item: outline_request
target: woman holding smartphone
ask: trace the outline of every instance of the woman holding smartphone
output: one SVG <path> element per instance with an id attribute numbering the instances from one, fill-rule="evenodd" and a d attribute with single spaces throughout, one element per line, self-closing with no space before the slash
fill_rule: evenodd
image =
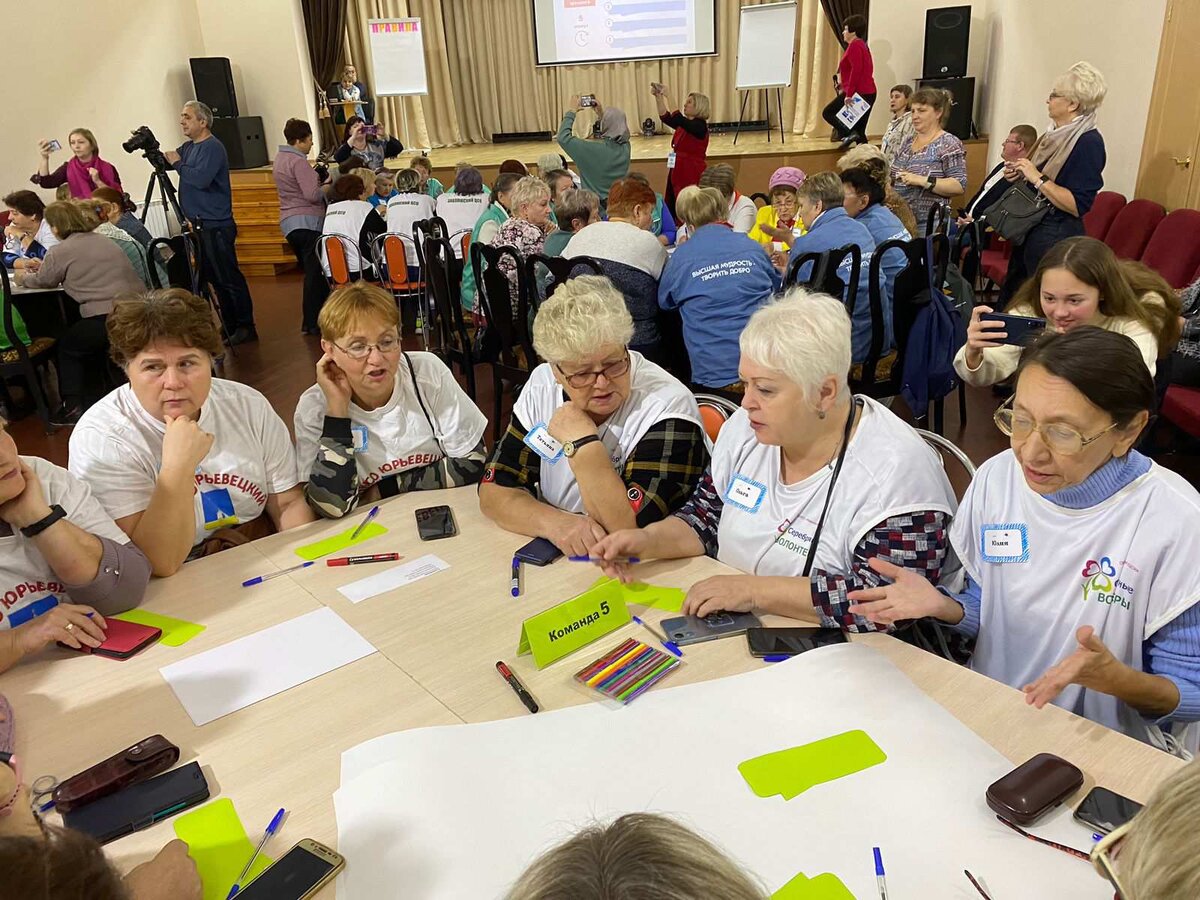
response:
<path id="1" fill-rule="evenodd" d="M 64 184 L 68 184 L 72 198 L 83 199 L 90 197 L 94 188 L 109 187 L 123 193 L 120 178 L 114 166 L 100 157 L 96 140 L 91 130 L 84 128 L 76 128 L 68 134 L 68 141 L 73 157 L 51 172 L 48 164 L 51 154 L 62 148 L 58 141 L 42 139 L 39 143 L 40 160 L 37 171 L 29 180 L 44 189 L 54 189 Z"/>
<path id="2" fill-rule="evenodd" d="M 660 121 L 673 129 L 672 148 L 667 160 L 667 179 L 664 201 L 674 218 L 676 213 L 675 200 L 684 187 L 697 184 L 707 165 L 706 158 L 709 136 L 707 120 L 711 113 L 711 102 L 707 95 L 697 92 L 688 93 L 681 109 L 671 103 L 668 87 L 659 83 L 651 83 L 651 92 L 655 97 Z"/>
<path id="3" fill-rule="evenodd" d="M 1089 237 L 1074 237 L 1061 241 L 1043 256 L 1033 277 L 1027 280 L 1005 311 L 1006 315 L 1044 321 L 1046 331 L 1066 332 L 1085 324 L 1127 335 L 1137 346 L 1151 375 L 1155 373 L 1157 360 L 1168 355 L 1178 339 L 1180 302 L 1176 293 L 1162 277 L 1138 262 L 1118 260 L 1106 243 Z M 967 342 L 957 353 L 954 363 L 956 372 L 966 383 L 984 387 L 1004 381 L 1017 370 L 1026 341 L 1007 333 L 1003 322 L 982 318 L 994 310 L 986 306 L 975 307 L 967 331 Z"/>

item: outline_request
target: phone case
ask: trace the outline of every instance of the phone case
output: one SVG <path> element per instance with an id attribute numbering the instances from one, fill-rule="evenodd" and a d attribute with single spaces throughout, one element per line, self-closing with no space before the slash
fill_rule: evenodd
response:
<path id="1" fill-rule="evenodd" d="M 133 832 L 147 828 L 159 821 L 184 810 L 208 798 L 209 787 L 198 763 L 192 763 L 123 789 L 65 814 L 63 818 L 64 825 L 90 835 L 103 844 Z"/>
<path id="2" fill-rule="evenodd" d="M 844 632 L 837 628 L 805 627 L 751 627 L 746 631 L 748 648 L 751 655 L 757 657 L 780 655 L 793 656 L 834 643 L 844 643 L 848 640 Z"/>
<path id="3" fill-rule="evenodd" d="M 74 648 L 62 642 L 57 642 L 60 647 L 78 652 L 92 653 L 96 655 L 122 660 L 127 659 L 154 642 L 161 636 L 161 629 L 113 618 L 106 619 L 105 641 L 95 649 L 84 645 L 79 648 Z"/>
<path id="4" fill-rule="evenodd" d="M 986 797 L 989 807 L 997 813 L 1021 826 L 1032 823 L 1078 789 L 1083 784 L 1084 776 L 1080 769 L 1062 758 L 1050 753 L 1042 753 L 1033 757 L 988 787 Z"/>
<path id="5" fill-rule="evenodd" d="M 685 616 L 662 620 L 661 625 L 668 639 L 681 646 L 745 633 L 750 627 L 761 626 L 760 620 L 752 613 L 739 613 L 717 612 L 705 617 Z"/>
<path id="6" fill-rule="evenodd" d="M 417 509 L 415 515 L 418 525 L 418 535 L 421 540 L 437 540 L 457 536 L 458 532 L 457 525 L 452 509 L 447 506 L 440 506 Z M 423 530 L 422 523 L 432 518 L 435 512 L 439 513 L 445 509 L 447 528 L 438 534 L 427 530 Z"/>
<path id="7" fill-rule="evenodd" d="M 54 792 L 53 797 L 56 809 L 61 813 L 65 813 L 124 788 L 144 781 L 170 769 L 179 759 L 180 749 L 158 734 L 144 739 L 109 758 L 63 781 Z"/>
<path id="8" fill-rule="evenodd" d="M 543 538 L 535 538 L 520 548 L 514 553 L 514 557 L 522 562 L 537 566 L 546 566 L 562 555 L 562 551 L 551 542 Z"/>

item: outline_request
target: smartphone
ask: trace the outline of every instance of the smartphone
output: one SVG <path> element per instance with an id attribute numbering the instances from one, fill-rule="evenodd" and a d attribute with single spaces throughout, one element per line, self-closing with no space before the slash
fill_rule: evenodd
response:
<path id="1" fill-rule="evenodd" d="M 441 539 L 451 537 L 458 534 L 452 511 L 448 505 L 418 509 L 415 513 L 420 539 L 424 541 Z"/>
<path id="2" fill-rule="evenodd" d="M 580 107 L 595 107 L 597 104 L 594 95 L 591 94 L 581 95 L 580 102 Z"/>
<path id="3" fill-rule="evenodd" d="M 996 313 L 983 313 L 980 317 L 980 321 L 997 322 L 1003 324 L 1006 337 L 999 341 L 1004 344 L 1019 346 L 1024 346 L 1037 338 L 1046 327 L 1046 320 L 1041 318 L 1008 315 Z"/>
<path id="4" fill-rule="evenodd" d="M 345 867 L 345 860 L 339 853 L 312 839 L 302 839 L 282 857 L 268 867 L 257 877 L 238 892 L 237 896 L 246 900 L 304 900 L 313 896 L 333 879 Z"/>
<path id="5" fill-rule="evenodd" d="M 382 132 L 382 127 L 377 125 L 365 125 L 363 131 L 364 135 L 370 138 L 377 138 Z"/>
<path id="6" fill-rule="evenodd" d="M 61 150 L 62 146 L 60 142 L 56 139 L 51 139 L 48 144 L 48 147 L 51 152 L 55 152 Z"/>
<path id="7" fill-rule="evenodd" d="M 159 821 L 200 803 L 209 797 L 209 786 L 198 763 L 194 762 L 118 791 L 63 814 L 63 823 L 67 827 L 84 832 L 103 844 L 138 830 L 147 828 Z"/>
<path id="8" fill-rule="evenodd" d="M 839 628 L 803 627 L 750 627 L 746 633 L 750 654 L 756 657 L 781 655 L 792 656 L 823 646 L 848 642 L 845 633 Z"/>
<path id="9" fill-rule="evenodd" d="M 84 645 L 79 648 L 71 647 L 61 641 L 57 644 L 65 649 L 121 660 L 127 659 L 154 643 L 161 635 L 161 629 L 113 618 L 106 619 L 105 639 L 102 644 L 94 648 Z"/>
<path id="10" fill-rule="evenodd" d="M 537 566 L 546 566 L 562 555 L 562 551 L 550 541 L 543 538 L 535 538 L 520 548 L 514 553 L 514 557 L 522 562 Z"/>
<path id="11" fill-rule="evenodd" d="M 1107 834 L 1129 821 L 1143 808 L 1141 804 L 1104 787 L 1096 786 L 1087 794 L 1074 813 L 1075 819 L 1102 834 Z"/>
<path id="12" fill-rule="evenodd" d="M 725 637 L 743 634 L 750 628 L 760 626 L 760 620 L 752 613 L 732 613 L 723 611 L 710 614 L 706 617 L 684 616 L 662 620 L 661 625 L 669 640 L 681 645 L 697 643 Z"/>

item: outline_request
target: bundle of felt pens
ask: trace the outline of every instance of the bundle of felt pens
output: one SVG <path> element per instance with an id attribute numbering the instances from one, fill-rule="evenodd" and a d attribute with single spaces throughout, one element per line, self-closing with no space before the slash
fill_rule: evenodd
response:
<path id="1" fill-rule="evenodd" d="M 604 697 L 623 705 L 638 697 L 683 663 L 675 657 L 633 639 L 629 639 L 589 665 L 574 676 L 579 683 L 593 689 Z"/>

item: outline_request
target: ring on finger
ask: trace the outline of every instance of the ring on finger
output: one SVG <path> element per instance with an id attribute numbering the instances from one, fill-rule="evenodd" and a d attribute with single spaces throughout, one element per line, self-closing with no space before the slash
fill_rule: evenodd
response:
<path id="1" fill-rule="evenodd" d="M 64 630 L 68 632 L 72 631 L 75 626 L 73 622 L 68 622 L 65 627 Z"/>

